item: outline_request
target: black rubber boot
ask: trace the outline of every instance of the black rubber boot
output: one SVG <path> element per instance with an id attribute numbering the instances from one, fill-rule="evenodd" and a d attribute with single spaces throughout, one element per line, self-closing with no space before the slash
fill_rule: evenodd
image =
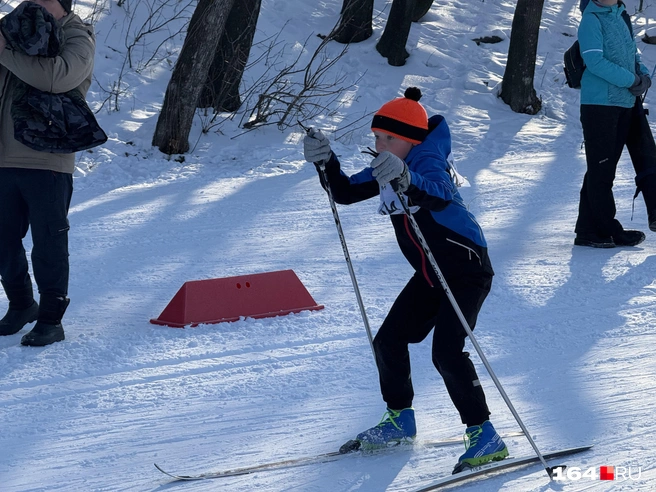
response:
<path id="1" fill-rule="evenodd" d="M 33 329 L 22 338 L 21 344 L 27 346 L 45 346 L 65 339 L 64 330 L 61 321 L 71 299 L 49 295 L 42 295 L 40 300 L 39 313 L 37 322 Z"/>

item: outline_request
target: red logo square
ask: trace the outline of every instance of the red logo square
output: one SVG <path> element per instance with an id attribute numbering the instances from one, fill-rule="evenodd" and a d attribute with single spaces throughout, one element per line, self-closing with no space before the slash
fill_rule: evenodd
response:
<path id="1" fill-rule="evenodd" d="M 600 469 L 600 480 L 614 480 L 614 466 L 601 466 Z"/>

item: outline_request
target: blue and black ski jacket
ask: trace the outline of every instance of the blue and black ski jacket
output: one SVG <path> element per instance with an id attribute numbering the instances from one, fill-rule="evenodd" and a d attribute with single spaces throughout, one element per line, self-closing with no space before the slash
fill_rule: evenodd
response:
<path id="1" fill-rule="evenodd" d="M 405 193 L 409 207 L 420 207 L 413 215 L 437 262 L 446 279 L 453 276 L 485 273 L 489 275 L 494 274 L 488 255 L 485 237 L 473 214 L 466 207 L 451 174 L 452 168 L 448 160 L 451 153 L 451 137 L 447 123 L 440 114 L 429 118 L 429 133 L 424 142 L 412 148 L 405 160 L 411 175 L 411 185 Z M 326 165 L 326 175 L 334 200 L 341 204 L 351 204 L 380 195 L 380 188 L 369 167 L 349 177 L 341 171 L 339 161 L 334 153 Z M 429 284 L 435 286 L 440 285 L 405 213 L 390 215 L 398 243 L 405 257 L 417 272 L 423 275 Z"/>

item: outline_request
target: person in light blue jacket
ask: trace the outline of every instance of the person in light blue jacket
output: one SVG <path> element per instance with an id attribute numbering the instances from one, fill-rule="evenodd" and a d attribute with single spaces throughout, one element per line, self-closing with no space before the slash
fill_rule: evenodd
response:
<path id="1" fill-rule="evenodd" d="M 474 216 L 467 208 L 457 188 L 457 176 L 451 162 L 451 136 L 446 120 L 440 114 L 429 117 L 419 101 L 422 91 L 412 86 L 400 97 L 386 103 L 375 114 L 371 126 L 376 142 L 376 156 L 368 167 L 350 176 L 343 174 L 339 160 L 331 149 L 328 139 L 319 131 L 312 131 L 304 138 L 304 154 L 307 161 L 325 166 L 325 174 L 319 173 L 323 187 L 329 187 L 336 203 L 349 204 L 379 196 L 379 213 L 390 216 L 399 247 L 415 272 L 397 298 L 377 333 L 373 341 L 382 396 L 388 409 L 379 424 L 361 433 L 342 447 L 342 452 L 385 447 L 394 443 L 412 442 L 416 434 L 409 349 L 409 344 L 422 342 L 433 330 L 432 359 L 466 428 L 467 450 L 458 460 L 457 470 L 506 457 L 509 451 L 491 423 L 484 392 L 473 364 L 464 348 L 467 334 L 438 279 L 399 200 L 398 192 L 403 194 L 413 216 L 470 328 L 474 328 L 481 307 L 491 288 L 493 272 L 484 235 Z"/>
<path id="2" fill-rule="evenodd" d="M 581 83 L 581 120 L 585 143 L 587 169 L 581 189 L 575 241 L 575 245 L 608 248 L 619 246 L 634 246 L 646 239 L 643 231 L 625 230 L 620 222 L 615 218 L 616 210 L 612 188 L 618 162 L 625 145 L 629 151 L 636 174 L 637 195 L 642 192 L 647 208 L 650 229 L 656 232 L 656 146 L 642 103 L 642 98 L 651 84 L 648 70 L 641 61 L 634 38 L 630 19 L 623 3 L 616 0 L 582 0 L 583 15 L 578 31 L 581 54 L 586 66 Z"/>

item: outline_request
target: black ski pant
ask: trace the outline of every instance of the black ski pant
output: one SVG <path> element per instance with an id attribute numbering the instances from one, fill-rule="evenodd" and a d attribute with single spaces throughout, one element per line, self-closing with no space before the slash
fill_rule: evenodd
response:
<path id="1" fill-rule="evenodd" d="M 431 287 L 421 274 L 416 273 L 398 296 L 374 339 L 374 345 L 382 395 L 389 408 L 397 410 L 410 407 L 414 398 L 408 344 L 422 342 L 433 329 L 432 361 L 443 379 L 449 394 L 464 423 L 468 426 L 478 425 L 487 420 L 490 414 L 482 387 L 473 364 L 464 348 L 466 332 L 450 302 L 441 286 Z M 483 272 L 445 279 L 470 327 L 474 328 L 479 311 L 491 287 L 492 276 Z"/>
<path id="2" fill-rule="evenodd" d="M 579 212 L 575 230 L 576 234 L 596 234 L 602 237 L 617 235 L 623 231 L 623 227 L 615 217 L 616 208 L 612 189 L 618 163 L 625 145 L 629 152 L 636 175 L 636 181 L 642 190 L 649 212 L 656 207 L 656 145 L 641 102 L 638 97 L 633 108 L 595 105 L 581 105 L 581 121 L 584 134 L 587 168 L 580 194 Z"/>
<path id="3" fill-rule="evenodd" d="M 33 245 L 31 256 L 34 277 L 41 295 L 65 297 L 68 290 L 69 268 L 68 235 L 69 225 L 67 217 L 73 190 L 72 174 L 43 170 L 15 168 L 0 168 L 0 278 L 11 303 L 13 293 L 31 291 L 31 281 L 28 271 L 28 262 L 22 241 L 30 227 Z"/>

